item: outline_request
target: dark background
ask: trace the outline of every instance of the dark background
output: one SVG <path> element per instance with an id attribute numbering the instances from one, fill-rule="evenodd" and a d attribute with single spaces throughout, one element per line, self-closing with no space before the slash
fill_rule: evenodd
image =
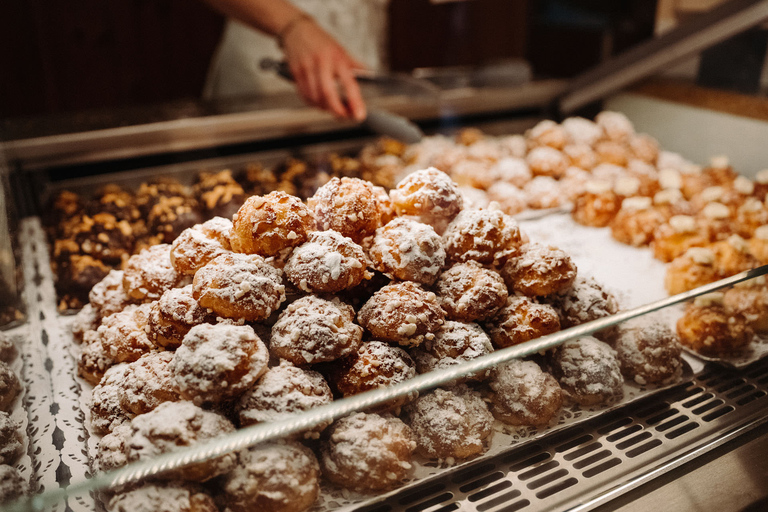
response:
<path id="1" fill-rule="evenodd" d="M 13 0 L 0 3 L 0 117 L 4 118 L 152 104 L 199 97 L 209 63 L 224 24 L 223 18 L 198 0 Z M 527 57 L 538 76 L 571 76 L 592 66 L 608 56 L 652 35 L 656 2 L 640 0 L 473 0 L 434 4 L 427 0 L 390 0 L 390 66 L 397 71 L 416 67 L 479 65 L 513 57 Z"/>

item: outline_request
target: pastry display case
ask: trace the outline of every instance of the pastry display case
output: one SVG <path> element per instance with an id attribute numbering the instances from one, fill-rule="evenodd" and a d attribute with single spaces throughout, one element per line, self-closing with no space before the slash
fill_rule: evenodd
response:
<path id="1" fill-rule="evenodd" d="M 629 89 L 640 68 L 666 65 L 647 45 L 617 64 L 615 76 L 599 69 L 577 80 L 533 78 L 523 63 L 507 68 L 424 70 L 405 80 L 369 84 L 369 108 L 416 122 L 427 135 L 411 144 L 377 132 L 381 126 L 341 123 L 286 96 L 229 103 L 195 102 L 133 112 L 130 126 L 115 111 L 89 117 L 4 123 L 0 259 L 3 317 L 0 341 L 17 352 L 6 357 L 0 381 L 9 391 L 2 433 L 12 472 L 3 496 L 11 510 L 144 510 L 168 505 L 205 510 L 340 510 L 383 511 L 640 510 L 687 487 L 691 475 L 716 474 L 717 461 L 734 468 L 742 456 L 766 447 L 768 384 L 765 266 L 768 262 L 768 176 L 743 151 L 722 146 L 693 156 L 652 122 L 669 106 L 654 96 L 656 82 Z M 701 24 L 724 36 L 749 24 L 735 8 Z M 746 496 L 726 492 L 739 508 L 768 495 L 768 482 L 756 475 Z M 663 41 L 693 51 L 702 44 L 683 31 Z M 679 112 L 674 121 L 696 139 L 696 125 Z M 605 100 L 594 114 L 579 110 L 598 98 Z M 768 121 L 735 114 L 761 130 Z"/>

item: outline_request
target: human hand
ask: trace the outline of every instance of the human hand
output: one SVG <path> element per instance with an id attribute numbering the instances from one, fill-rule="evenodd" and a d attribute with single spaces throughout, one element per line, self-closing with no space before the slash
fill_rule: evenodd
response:
<path id="1" fill-rule="evenodd" d="M 364 120 L 367 114 L 359 86 L 354 76 L 354 70 L 366 67 L 348 55 L 344 48 L 329 34 L 312 20 L 308 18 L 291 27 L 283 36 L 281 40 L 286 59 L 300 94 L 308 103 L 330 111 L 338 118 L 352 118 L 359 121 Z M 339 86 L 343 92 L 343 101 Z"/>

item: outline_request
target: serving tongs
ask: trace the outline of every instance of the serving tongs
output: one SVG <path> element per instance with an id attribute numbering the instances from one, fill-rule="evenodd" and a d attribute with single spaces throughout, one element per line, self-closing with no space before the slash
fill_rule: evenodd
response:
<path id="1" fill-rule="evenodd" d="M 388 388 L 377 389 L 339 400 L 284 420 L 250 426 L 218 439 L 162 455 L 154 459 L 136 462 L 119 469 L 95 475 L 88 480 L 75 483 L 65 488 L 51 490 L 39 495 L 17 501 L 7 506 L 7 512 L 38 511 L 53 505 L 69 496 L 81 494 L 101 488 L 118 487 L 135 483 L 147 477 L 244 449 L 257 444 L 306 430 L 322 423 L 330 422 L 356 411 L 369 409 L 374 406 L 417 392 L 425 391 L 477 372 L 485 370 L 518 358 L 534 354 L 556 347 L 569 340 L 588 335 L 637 317 L 749 280 L 768 274 L 768 264 L 695 289 L 549 335 L 521 344 L 499 350 L 479 358 L 436 371 L 423 374 Z"/>
<path id="2" fill-rule="evenodd" d="M 383 109 L 369 108 L 363 124 L 375 133 L 388 136 L 409 144 L 419 142 L 424 136 L 423 131 L 414 123 L 405 117 Z M 355 70 L 354 74 L 357 81 L 383 86 L 395 86 L 401 89 L 405 86 L 422 94 L 434 95 L 439 93 L 440 89 L 430 82 L 412 77 L 403 73 L 384 73 L 367 70 Z M 259 62 L 262 70 L 274 72 L 286 80 L 295 81 L 287 62 L 270 58 L 264 58 Z"/>

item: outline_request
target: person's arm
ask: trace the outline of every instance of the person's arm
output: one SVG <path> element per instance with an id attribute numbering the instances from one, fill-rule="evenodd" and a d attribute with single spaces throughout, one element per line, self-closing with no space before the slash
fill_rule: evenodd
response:
<path id="1" fill-rule="evenodd" d="M 339 117 L 349 117 L 359 120 L 366 118 L 366 108 L 358 85 L 352 70 L 365 67 L 348 55 L 344 48 L 305 13 L 286 0 L 204 0 L 210 5 L 225 15 L 278 38 L 296 83 L 297 89 L 305 101 L 330 111 Z M 341 85 L 346 99 L 346 104 L 342 100 L 337 83 Z"/>

